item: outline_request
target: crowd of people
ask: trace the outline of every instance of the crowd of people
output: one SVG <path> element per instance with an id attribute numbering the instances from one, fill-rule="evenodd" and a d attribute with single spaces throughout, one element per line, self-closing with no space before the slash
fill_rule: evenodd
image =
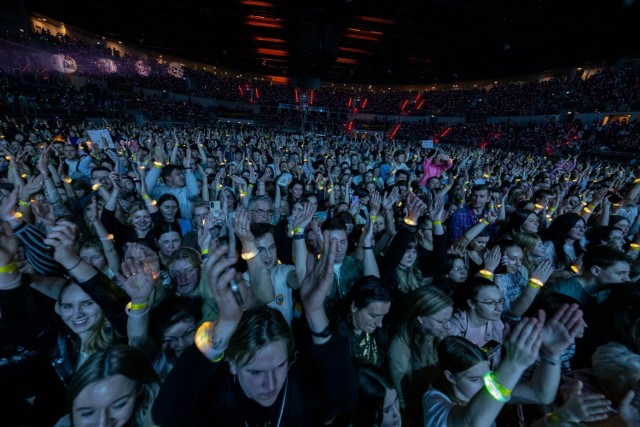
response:
<path id="1" fill-rule="evenodd" d="M 325 88 L 314 93 L 315 105 L 327 105 L 332 114 L 276 107 L 291 102 L 291 88 L 222 77 L 186 68 L 182 80 L 166 74 L 165 64 L 148 64 L 149 76 L 137 74 L 135 57 L 67 37 L 43 33 L 18 35 L 0 47 L 19 72 L 1 75 L 0 176 L 0 424 L 27 426 L 342 426 L 346 427 L 449 426 L 640 426 L 640 172 L 632 160 L 605 156 L 607 150 L 636 153 L 640 146 L 638 121 L 544 123 L 450 124 L 428 121 L 338 120 L 334 111 L 453 115 L 552 114 L 563 108 L 623 108 L 637 102 L 640 74 L 631 64 L 581 80 L 502 85 L 493 88 L 363 94 Z M 91 55 L 108 55 L 127 73 L 90 81 L 80 90 L 50 71 L 26 64 L 25 46 L 78 57 L 79 73 L 92 77 Z M 158 94 L 147 96 L 131 91 L 135 86 L 237 102 L 237 106 L 215 107 Z M 107 130 L 114 144 L 91 139 L 88 131 Z M 225 124 L 224 116 L 251 121 L 253 125 Z M 144 124 L 127 116 L 133 110 L 144 113 Z M 433 139 L 435 149 L 421 146 L 420 139 Z"/>
<path id="2" fill-rule="evenodd" d="M 116 143 L 113 149 L 87 137 L 94 125 L 85 120 L 6 117 L 0 124 L 4 154 L 0 166 L 0 405 L 6 425 L 92 426 L 96 425 L 169 426 L 200 425 L 470 426 L 511 425 L 552 426 L 578 425 L 639 426 L 640 414 L 635 393 L 640 377 L 640 289 L 640 180 L 635 166 L 582 155 L 576 146 L 572 155 L 510 149 L 497 145 L 482 148 L 436 143 L 436 149 L 422 148 L 418 142 L 381 137 L 351 138 L 342 134 L 281 133 L 276 127 L 188 124 L 167 128 L 121 120 L 104 123 Z M 543 127 L 527 129 L 521 144 L 540 144 L 553 138 Z M 574 124 L 560 130 L 568 136 Z"/>
<path id="3" fill-rule="evenodd" d="M 571 75 L 538 81 L 516 82 L 501 82 L 483 87 L 430 88 L 426 90 L 401 90 L 389 88 L 364 89 L 339 85 L 315 89 L 310 105 L 338 112 L 359 112 L 394 115 L 483 116 L 515 116 L 559 114 L 564 111 L 591 112 L 632 111 L 640 107 L 640 69 L 636 61 L 630 61 L 616 67 L 604 68 L 583 79 L 580 70 Z M 71 57 L 77 64 L 76 74 L 100 79 L 123 88 L 137 87 L 159 89 L 192 96 L 244 103 L 277 106 L 283 104 L 301 104 L 300 99 L 296 99 L 295 89 L 286 85 L 274 84 L 259 78 L 248 78 L 232 72 L 203 67 L 196 69 L 170 61 L 142 58 L 107 47 L 103 39 L 92 44 L 87 40 L 60 34 L 54 35 L 44 29 L 34 33 L 7 30 L 3 37 L 26 47 L 23 51 L 13 45 L 2 50 L 21 51 L 2 60 L 14 62 L 17 68 L 39 68 L 29 57 L 33 55 L 33 48 Z M 110 59 L 118 71 L 113 73 L 100 67 L 100 59 Z M 175 65 L 179 70 L 172 70 Z"/>

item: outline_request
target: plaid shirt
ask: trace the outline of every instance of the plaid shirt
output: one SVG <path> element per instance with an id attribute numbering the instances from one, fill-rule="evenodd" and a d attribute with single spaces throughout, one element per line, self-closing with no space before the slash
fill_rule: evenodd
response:
<path id="1" fill-rule="evenodd" d="M 474 211 L 468 205 L 457 210 L 452 216 L 450 224 L 450 231 L 449 235 L 451 243 L 454 243 L 462 237 L 464 233 L 478 223 L 479 219 L 484 217 L 487 213 L 486 209 L 483 210 L 481 215 L 476 215 Z M 495 223 L 489 225 L 487 228 L 492 238 L 495 237 L 497 228 Z"/>

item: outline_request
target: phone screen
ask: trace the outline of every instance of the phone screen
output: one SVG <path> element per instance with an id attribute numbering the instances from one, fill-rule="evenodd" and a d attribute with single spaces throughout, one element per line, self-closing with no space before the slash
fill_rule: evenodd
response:
<path id="1" fill-rule="evenodd" d="M 357 196 L 352 196 L 351 205 L 352 206 L 356 205 L 358 203 L 359 199 L 359 197 Z"/>

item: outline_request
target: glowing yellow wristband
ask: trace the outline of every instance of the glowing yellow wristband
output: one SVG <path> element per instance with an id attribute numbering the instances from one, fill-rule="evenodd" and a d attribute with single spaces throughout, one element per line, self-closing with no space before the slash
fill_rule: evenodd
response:
<path id="1" fill-rule="evenodd" d="M 483 376 L 485 388 L 493 398 L 499 402 L 506 402 L 510 400 L 511 394 L 511 390 L 504 387 L 497 382 L 494 377 L 493 372 L 489 371 Z"/>
<path id="2" fill-rule="evenodd" d="M 146 199 L 150 199 L 150 196 L 147 194 L 145 194 L 141 197 L 146 200 Z"/>
<path id="3" fill-rule="evenodd" d="M 432 221 L 432 225 L 442 225 L 442 220 L 435 220 L 437 221 Z"/>
<path id="4" fill-rule="evenodd" d="M 163 164 L 160 162 L 153 162 L 155 168 L 159 169 L 162 168 Z"/>
<path id="5" fill-rule="evenodd" d="M 9 264 L 5 266 L 1 266 L 0 269 L 0 273 L 13 273 L 17 272 L 17 263 L 14 261 Z"/>
<path id="6" fill-rule="evenodd" d="M 631 243 L 630 246 L 631 249 L 635 251 L 640 251 L 640 244 L 635 243 Z"/>
<path id="7" fill-rule="evenodd" d="M 127 307 L 130 311 L 143 310 L 147 307 L 148 304 L 146 303 L 133 304 L 132 302 L 129 302 L 127 306 Z"/>
<path id="8" fill-rule="evenodd" d="M 479 272 L 479 274 L 483 277 L 488 279 L 492 279 L 494 277 L 494 273 L 487 269 L 481 269 Z"/>
<path id="9" fill-rule="evenodd" d="M 257 253 L 255 252 L 246 252 L 248 253 L 243 253 L 241 254 L 241 258 L 246 261 L 253 259 L 257 256 Z"/>
<path id="10" fill-rule="evenodd" d="M 404 218 L 404 223 L 410 226 L 417 226 L 417 222 L 414 221 L 409 218 Z"/>
<path id="11" fill-rule="evenodd" d="M 19 206 L 27 207 L 31 205 L 30 204 L 29 202 L 22 201 L 24 200 L 19 200 L 18 203 Z"/>
<path id="12" fill-rule="evenodd" d="M 208 255 L 209 251 L 208 248 L 204 248 L 206 249 L 202 249 L 201 252 L 202 255 Z"/>
<path id="13" fill-rule="evenodd" d="M 374 222 L 377 220 L 377 216 L 375 215 L 371 215 L 370 218 L 371 221 Z"/>

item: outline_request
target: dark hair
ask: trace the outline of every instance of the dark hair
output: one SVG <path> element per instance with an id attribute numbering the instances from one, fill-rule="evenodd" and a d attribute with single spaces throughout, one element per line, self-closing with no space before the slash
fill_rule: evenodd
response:
<path id="1" fill-rule="evenodd" d="M 465 310 L 469 309 L 468 300 L 474 300 L 482 288 L 489 287 L 493 287 L 500 288 L 492 281 L 482 277 L 473 277 L 473 279 L 457 286 L 454 291 L 453 296 L 454 306 L 461 310 Z"/>
<path id="2" fill-rule="evenodd" d="M 337 231 L 341 230 L 346 232 L 347 228 L 346 227 L 345 221 L 341 218 L 337 217 L 333 217 L 323 222 L 322 227 L 321 226 L 322 231 Z"/>
<path id="3" fill-rule="evenodd" d="M 91 170 L 91 178 L 93 178 L 93 173 L 97 171 L 101 171 L 109 173 L 111 173 L 111 172 L 108 168 L 100 166 L 97 166 Z"/>
<path id="4" fill-rule="evenodd" d="M 155 238 L 158 239 L 164 234 L 166 233 L 175 232 L 179 234 L 182 240 L 182 231 L 179 225 L 178 225 L 174 223 L 166 223 L 166 222 L 161 224 L 161 225 L 154 229 Z"/>
<path id="5" fill-rule="evenodd" d="M 473 193 L 484 190 L 489 191 L 489 189 L 488 185 L 484 184 L 477 184 L 473 186 L 471 190 L 471 193 Z"/>
<path id="6" fill-rule="evenodd" d="M 348 308 L 353 303 L 358 310 L 364 308 L 369 304 L 375 302 L 391 302 L 392 298 L 388 288 L 384 285 L 380 279 L 374 276 L 365 276 L 354 283 L 354 284 L 349 291 L 345 300 Z"/>
<path id="7" fill-rule="evenodd" d="M 524 223 L 534 212 L 528 209 L 517 209 L 510 215 L 504 230 L 504 234 L 508 234 L 512 237 L 523 230 L 521 228 Z"/>
<path id="8" fill-rule="evenodd" d="M 182 167 L 177 165 L 167 165 L 162 168 L 161 173 L 161 178 L 164 180 L 170 176 L 173 172 L 175 170 L 177 170 L 182 171 Z"/>
<path id="9" fill-rule="evenodd" d="M 449 382 L 444 376 L 444 371 L 448 371 L 454 374 L 462 372 L 474 366 L 479 363 L 487 360 L 487 356 L 475 344 L 462 337 L 454 336 L 450 336 L 443 339 L 438 345 L 437 349 L 439 365 L 441 373 L 440 377 L 434 382 L 433 387 L 455 400 Z"/>
<path id="10" fill-rule="evenodd" d="M 582 217 L 575 213 L 567 213 L 558 216 L 552 223 L 550 227 L 546 230 L 543 236 L 543 240 L 552 242 L 554 249 L 556 259 L 563 268 L 569 268 L 571 265 L 571 260 L 567 259 L 564 249 L 567 234 L 580 220 L 587 224 Z M 576 255 L 577 256 L 583 252 L 579 241 L 575 241 L 573 245 Z"/>
<path id="11" fill-rule="evenodd" d="M 597 266 L 604 269 L 610 267 L 618 262 L 629 262 L 629 260 L 625 253 L 608 245 L 597 245 L 590 248 L 583 256 L 583 268 L 586 272 L 594 266 Z"/>
<path id="12" fill-rule="evenodd" d="M 358 400 L 352 414 L 351 425 L 354 427 L 369 427 L 382 425 L 384 414 L 384 403 L 387 391 L 395 389 L 385 371 L 376 366 L 367 365 L 361 367 L 358 371 Z"/>
<path id="13" fill-rule="evenodd" d="M 177 204 L 178 210 L 177 209 L 176 219 L 178 219 L 182 217 L 180 206 L 178 199 L 173 195 L 169 193 L 165 193 L 160 196 L 157 201 L 157 207 L 160 208 L 167 200 L 173 201 Z"/>
<path id="14" fill-rule="evenodd" d="M 293 356 L 295 351 L 292 333 L 287 322 L 281 312 L 272 308 L 265 306 L 244 311 L 241 319 L 236 329 L 229 342 L 226 352 L 226 360 L 241 367 L 251 363 L 259 349 L 272 342 L 280 340 L 285 341 L 289 357 Z"/>
<path id="15" fill-rule="evenodd" d="M 182 321 L 193 320 L 197 326 L 202 316 L 202 300 L 198 298 L 178 297 L 172 297 L 162 301 L 150 312 L 150 321 L 149 332 L 156 344 L 161 345 L 163 335 L 168 328 Z"/>
<path id="16" fill-rule="evenodd" d="M 151 419 L 151 408 L 160 388 L 160 381 L 149 361 L 143 353 L 132 347 L 124 345 L 117 345 L 95 353 L 84 362 L 74 374 L 69 385 L 67 394 L 72 420 L 73 418 L 73 401 L 89 385 L 115 375 L 121 375 L 135 382 L 137 386 L 136 408 L 127 424 L 139 426 L 148 424 Z"/>

